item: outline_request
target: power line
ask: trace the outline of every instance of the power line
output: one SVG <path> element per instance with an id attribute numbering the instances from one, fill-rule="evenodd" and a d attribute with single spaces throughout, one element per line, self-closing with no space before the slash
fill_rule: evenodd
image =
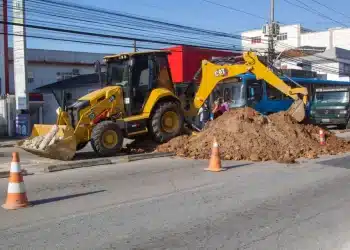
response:
<path id="1" fill-rule="evenodd" d="M 114 39 L 134 41 L 134 40 L 142 42 L 148 42 L 157 44 L 170 45 L 176 45 L 174 44 L 188 46 L 201 47 L 211 49 L 215 49 L 226 50 L 230 51 L 234 49 L 232 48 L 222 48 L 207 46 L 203 46 L 190 44 L 173 42 L 163 41 L 159 40 L 147 39 L 137 38 L 124 36 L 105 34 L 101 33 L 97 33 L 82 31 L 73 30 L 60 28 L 56 28 L 38 25 L 26 24 L 25 25 L 20 23 L 8 22 L 0 21 L 0 23 L 11 25 L 19 26 L 36 29 L 43 30 L 58 32 L 72 34 L 83 35 L 104 38 L 109 38 Z"/>
<path id="2" fill-rule="evenodd" d="M 314 9 L 310 6 L 299 0 L 294 0 L 305 6 L 303 6 L 299 5 L 292 2 L 288 0 L 282 0 L 289 4 L 305 10 L 309 12 L 319 16 L 326 19 L 330 20 L 341 25 L 345 27 L 347 27 L 347 25 L 332 18 Z"/>
<path id="3" fill-rule="evenodd" d="M 42 11 L 38 11 L 34 8 L 30 8 L 26 8 L 29 9 L 28 13 L 35 13 L 49 16 L 53 16 L 64 19 L 66 21 L 68 20 L 66 19 L 73 20 L 83 22 L 91 24 L 99 24 L 111 26 L 119 28 L 124 28 L 131 29 L 127 26 L 120 25 L 122 24 L 122 22 L 115 22 L 119 25 L 115 25 L 109 21 L 112 21 L 110 20 L 105 18 L 101 19 L 105 22 L 100 22 L 99 19 L 93 19 L 92 17 L 88 16 L 84 13 L 84 19 L 80 18 L 77 18 L 77 14 L 76 16 L 75 14 L 73 18 L 72 15 L 70 15 L 56 14 L 51 12 L 51 13 L 46 12 L 39 8 L 36 8 Z M 142 31 L 146 31 L 146 29 L 139 28 L 133 27 L 132 29 L 135 30 Z M 154 27 L 158 29 L 160 27 Z M 114 22 L 117 20 L 113 19 Z M 144 26 L 142 24 L 138 24 L 140 25 Z M 162 33 L 158 31 L 157 33 Z M 168 33 L 164 33 L 162 34 L 166 34 Z M 66 10 L 65 13 L 67 12 Z"/>
<path id="4" fill-rule="evenodd" d="M 322 3 L 317 0 L 309 0 L 312 1 L 330 10 L 343 16 L 349 19 L 350 19 L 350 16 L 346 15 L 343 13 L 338 11 L 333 8 Z"/>
<path id="5" fill-rule="evenodd" d="M 37 12 L 36 10 L 32 11 L 32 8 L 27 8 L 30 9 L 29 14 L 33 12 L 43 14 L 43 15 L 54 16 L 58 17 L 63 18 L 67 21 L 69 19 L 70 19 L 83 22 L 95 23 L 96 25 L 96 20 L 92 19 L 87 16 L 85 20 L 81 18 L 74 18 L 78 15 L 73 14 L 75 15 L 70 14 L 70 16 L 58 15 L 54 13 L 50 10 L 49 9 L 45 9 L 39 8 L 43 11 L 41 12 Z M 205 39 L 201 38 L 193 37 L 195 38 L 187 37 L 191 39 L 196 39 L 199 41 L 206 41 Z M 217 44 L 223 44 L 222 42 L 215 40 L 217 41 L 209 41 L 208 39 L 208 42 L 211 42 Z M 228 47 L 229 45 L 231 49 L 233 44 L 236 46 L 238 45 L 231 42 L 230 45 L 227 41 L 226 43 Z M 231 34 L 229 38 L 233 38 L 237 40 L 238 40 L 239 36 L 233 36 Z M 178 34 L 172 34 L 172 36 L 179 37 L 184 37 Z M 106 21 L 110 21 L 108 19 L 104 18 L 106 23 Z M 99 23 L 102 24 L 107 25 L 107 22 L 106 24 L 101 22 Z M 116 27 L 120 27 L 120 25 L 116 25 Z M 208 45 L 204 45 L 205 47 L 209 47 Z M 138 29 L 134 27 L 133 27 L 132 29 Z M 111 25 L 111 23 L 108 23 L 108 25 Z M 212 44 L 210 47 L 214 47 Z M 227 49 L 227 47 L 223 48 L 226 49 Z M 145 25 L 141 25 L 139 26 L 143 26 Z M 157 33 L 161 33 L 159 32 L 157 31 Z M 217 34 L 213 34 L 216 35 L 217 37 Z M 64 11 L 67 12 L 67 10 Z M 98 16 L 101 17 L 101 15 Z M 91 27 L 88 28 L 91 29 Z M 151 33 L 154 34 L 154 33 L 155 32 Z M 217 47 L 219 46 L 214 46 Z"/>
<path id="6" fill-rule="evenodd" d="M 51 37 L 40 35 L 20 35 L 12 33 L 0 33 L 1 34 L 12 36 L 18 36 L 22 37 L 39 39 L 48 40 L 77 43 L 82 44 L 100 45 L 114 47 L 134 48 L 134 45 L 121 44 L 115 43 L 106 43 L 95 41 L 87 41 L 75 39 L 59 38 Z M 149 50 L 153 50 L 158 48 L 141 46 L 138 45 L 138 48 Z"/>
<path id="7" fill-rule="evenodd" d="M 60 18 L 64 18 L 64 20 L 70 19 L 71 20 L 86 22 L 92 24 L 99 24 L 111 26 L 111 25 L 119 28 L 123 28 L 142 31 L 146 31 L 150 28 L 165 30 L 170 30 L 170 29 L 159 25 L 153 24 L 148 24 L 144 22 L 135 21 L 135 20 L 131 21 L 129 17 L 126 21 L 118 21 L 117 15 L 112 18 L 108 18 L 108 14 L 103 16 L 103 17 L 99 14 L 93 13 L 75 8 L 69 7 L 68 11 L 74 11 L 74 16 L 70 13 L 65 15 L 61 13 L 67 13 L 67 8 L 60 10 L 63 6 L 62 7 L 50 4 L 38 2 L 34 0 L 26 0 L 30 3 L 31 2 L 35 3 L 35 7 L 26 7 L 27 13 L 32 13 L 30 12 L 41 14 L 47 16 L 52 16 Z M 82 14 L 83 19 L 75 17 L 80 16 L 76 13 L 76 11 Z M 192 31 L 182 30 L 182 32 L 187 33 L 193 33 Z M 130 24 L 136 25 L 140 28 L 133 27 L 131 28 Z M 172 28 L 173 33 L 180 30 Z M 119 25 L 112 25 L 112 21 L 113 22 Z M 43 6 L 37 6 L 41 4 Z M 52 7 L 50 9 L 46 7 Z M 52 13 L 55 11 L 57 13 Z"/>
<path id="8" fill-rule="evenodd" d="M 193 27 L 186 26 L 182 26 L 181 32 L 184 32 L 189 33 L 189 32 L 197 34 L 208 35 L 213 36 L 219 38 L 231 38 L 241 40 L 241 39 L 250 40 L 250 38 L 243 37 L 229 33 L 212 31 L 200 29 L 199 32 L 197 27 L 197 30 L 193 30 Z M 111 20 L 115 21 L 115 17 L 112 19 L 105 18 L 106 15 L 104 15 L 103 20 L 105 21 L 107 20 L 109 26 Z M 41 2 L 41 0 L 27 0 L 28 2 L 32 2 L 37 4 Z M 71 19 L 72 15 L 64 17 Z M 144 24 L 140 24 L 139 22 L 139 26 L 147 26 Z M 174 31 L 174 27 L 171 27 L 170 31 Z M 67 13 L 67 10 L 65 6 L 64 12 Z M 114 14 L 114 15 L 119 17 L 119 14 L 112 13 Z M 71 9 L 76 7 L 69 6 L 70 10 Z M 134 18 L 131 16 L 127 16 L 127 18 Z M 120 26 L 122 25 L 118 24 L 119 27 L 126 27 L 124 26 Z M 42 13 L 48 15 L 49 10 L 47 13 Z M 156 25 L 157 29 L 161 27 L 157 26 Z M 49 5 L 46 3 L 45 1 L 45 5 Z M 101 18 L 101 15 L 97 16 Z M 51 7 L 51 5 L 53 4 L 49 3 Z M 86 16 L 84 21 L 86 21 Z M 50 11 L 51 15 L 52 11 Z M 79 11 L 81 12 L 80 8 Z M 89 21 L 92 22 L 92 21 L 93 20 Z M 149 25 L 150 24 L 146 25 L 149 26 Z M 135 29 L 135 27 L 132 28 Z M 95 18 L 94 21 L 96 20 Z M 152 19 L 147 19 L 150 20 Z M 125 22 L 128 23 L 130 22 Z M 158 30 L 157 31 L 158 34 Z"/>
<path id="9" fill-rule="evenodd" d="M 83 26 L 68 24 L 63 23 L 59 22 L 46 21 L 45 24 L 56 25 L 56 27 L 61 27 L 63 26 L 69 28 L 77 28 L 80 30 L 85 29 L 91 30 L 91 28 Z M 30 18 L 26 18 L 27 23 L 32 24 L 38 23 L 42 23 L 43 21 L 39 19 Z M 218 44 L 222 46 L 230 46 L 230 44 L 226 43 L 212 41 L 204 39 L 201 39 L 201 41 L 205 42 L 214 43 Z M 114 32 L 114 30 L 99 29 L 99 32 Z M 178 35 L 178 37 L 183 38 L 192 39 L 196 39 L 192 37 Z M 123 33 L 128 35 L 132 35 L 132 33 L 122 32 L 119 31 L 118 33 Z M 152 36 L 155 38 L 162 39 L 162 37 L 156 36 Z M 144 35 L 140 35 L 138 36 L 145 37 L 149 37 L 145 34 Z M 1 14 L 0 16 L 1 18 Z"/>
<path id="10" fill-rule="evenodd" d="M 314 64 L 311 66 L 313 70 L 320 71 L 324 72 L 325 73 L 350 76 L 350 73 L 343 71 L 341 71 L 335 68 L 331 68 L 327 66 L 315 65 Z M 291 57 L 284 57 L 286 58 L 290 61 L 287 62 L 293 62 L 297 64 L 301 63 L 305 63 L 306 61 L 304 60 Z"/>
<path id="11" fill-rule="evenodd" d="M 213 4 L 218 5 L 227 9 L 233 9 L 237 11 L 242 11 L 237 9 L 231 6 L 220 4 L 207 0 L 203 0 L 201 1 L 209 2 Z M 285 45 L 283 46 L 288 48 L 288 47 L 292 49 L 298 49 L 298 48 L 284 44 L 280 42 L 278 43 L 281 45 Z M 328 58 L 327 59 L 337 62 L 339 62 L 340 61 L 334 60 Z M 247 41 L 248 37 L 243 37 L 245 41 L 246 39 Z M 268 42 L 268 40 L 264 39 L 261 40 L 264 41 Z M 325 59 L 327 58 L 323 57 L 319 56 L 320 58 Z M 302 6 L 295 5 L 298 7 L 302 7 L 303 8 Z M 268 19 L 266 19 L 262 17 L 261 17 L 262 19 L 266 20 Z M 319 55 L 314 55 L 312 56 L 319 57 L 317 56 Z M 245 13 L 248 14 L 253 14 L 251 13 Z M 301 2 L 301 3 L 305 5 L 307 4 L 305 4 Z M 322 15 L 324 14 L 320 13 L 318 13 Z M 301 1 L 297 0 L 298 1 L 300 2 Z M 289 0 L 288 2 L 290 3 Z M 334 19 L 329 19 L 332 20 Z M 307 7 L 309 7 L 308 5 Z"/>
<path id="12" fill-rule="evenodd" d="M 46 4 L 50 3 L 50 4 L 54 5 L 63 6 L 71 8 L 75 8 L 81 10 L 90 11 L 94 13 L 102 14 L 106 15 L 107 14 L 113 16 L 122 17 L 153 24 L 160 25 L 165 25 L 169 27 L 176 28 L 184 30 L 188 30 L 194 32 L 198 32 L 204 34 L 209 34 L 217 36 L 224 36 L 232 38 L 239 38 L 239 36 L 223 32 L 219 32 L 188 26 L 162 21 L 152 19 L 124 13 L 115 11 L 111 11 L 99 8 L 91 7 L 90 7 L 83 5 L 75 4 L 63 1 L 45 0 L 29 0 L 27 1 L 36 2 L 43 2 Z"/>
<path id="13" fill-rule="evenodd" d="M 226 5 L 215 2 L 208 0 L 201 0 L 204 2 L 210 3 L 210 4 L 226 8 L 232 10 L 236 12 L 244 13 L 245 14 L 256 18 L 265 20 L 266 21 L 267 19 L 263 17 L 256 14 L 255 14 L 238 9 L 231 6 Z"/>

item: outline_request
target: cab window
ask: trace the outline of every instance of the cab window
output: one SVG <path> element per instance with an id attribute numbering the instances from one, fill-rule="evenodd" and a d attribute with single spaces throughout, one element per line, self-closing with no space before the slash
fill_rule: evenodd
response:
<path id="1" fill-rule="evenodd" d="M 263 93 L 262 85 L 261 81 L 257 80 L 248 80 L 247 83 L 247 100 L 249 101 L 253 101 L 257 102 L 261 101 Z"/>
<path id="2" fill-rule="evenodd" d="M 286 95 L 276 88 L 267 83 L 266 84 L 266 90 L 267 98 L 270 100 L 284 100 L 291 99 L 290 97 Z"/>
<path id="3" fill-rule="evenodd" d="M 165 56 L 156 56 L 155 58 L 156 66 L 157 64 L 156 71 L 157 76 L 156 74 L 157 87 L 160 88 L 166 88 L 170 90 L 173 90 L 173 85 L 169 74 L 168 67 L 167 57 Z"/>

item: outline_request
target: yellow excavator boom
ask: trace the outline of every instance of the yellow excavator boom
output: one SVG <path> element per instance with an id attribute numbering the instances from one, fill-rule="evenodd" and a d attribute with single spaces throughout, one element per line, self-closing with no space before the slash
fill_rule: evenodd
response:
<path id="1" fill-rule="evenodd" d="M 294 102 L 288 111 L 298 122 L 302 121 L 305 117 L 305 106 L 307 99 L 308 92 L 306 88 L 300 87 L 293 88 L 287 84 L 281 79 L 271 70 L 262 63 L 254 52 L 246 52 L 243 54 L 244 64 L 228 64 L 220 65 L 212 63 L 203 59 L 201 68 L 202 72 L 202 76 L 198 91 L 195 96 L 194 103 L 195 108 L 199 109 L 212 92 L 216 86 L 218 84 L 223 80 L 242 74 L 249 72 L 254 74 L 258 80 L 262 79 L 263 80 L 283 93 L 296 101 Z"/>

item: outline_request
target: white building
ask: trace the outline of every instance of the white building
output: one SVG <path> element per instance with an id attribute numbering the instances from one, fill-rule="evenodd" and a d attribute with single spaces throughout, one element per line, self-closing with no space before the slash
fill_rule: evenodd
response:
<path id="1" fill-rule="evenodd" d="M 350 28 L 332 28 L 325 31 L 312 31 L 312 30 L 303 28 L 300 24 L 296 24 L 292 25 L 288 25 L 280 26 L 280 32 L 276 39 L 276 51 L 282 51 L 287 48 L 307 46 L 318 47 L 326 47 L 326 49 L 330 49 L 336 47 L 350 50 L 350 45 L 349 41 L 350 37 Z M 252 49 L 257 50 L 261 49 L 265 50 L 268 48 L 267 37 L 263 33 L 263 29 L 257 29 L 246 31 L 241 33 L 242 38 L 242 47 L 245 49 Z"/>
<path id="2" fill-rule="evenodd" d="M 282 68 L 287 69 L 291 68 L 296 69 L 305 69 L 315 71 L 329 80 L 349 80 L 350 70 L 350 28 L 332 28 L 325 31 L 314 31 L 304 28 L 299 24 L 289 25 L 281 26 L 279 34 L 275 40 L 275 48 L 278 53 L 284 52 L 298 48 L 303 51 L 302 55 L 295 56 L 290 60 L 283 58 L 278 64 Z M 241 33 L 242 39 L 242 46 L 245 50 L 250 49 L 266 52 L 268 47 L 267 37 L 263 33 L 263 29 L 252 30 Z M 303 62 L 303 66 L 301 67 L 297 65 L 296 61 Z"/>
<path id="3" fill-rule="evenodd" d="M 300 55 L 300 53 L 294 54 L 295 50 L 285 51 L 276 62 L 276 67 L 283 69 L 298 69 L 312 71 L 316 72 L 319 78 L 330 80 L 350 81 L 350 50 L 343 49 L 335 47 L 336 48 L 327 49 L 320 53 L 315 51 L 308 50 L 307 55 Z"/>

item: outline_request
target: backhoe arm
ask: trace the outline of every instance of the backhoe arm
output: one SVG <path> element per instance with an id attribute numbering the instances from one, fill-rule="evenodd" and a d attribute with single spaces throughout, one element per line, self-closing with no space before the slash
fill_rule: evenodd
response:
<path id="1" fill-rule="evenodd" d="M 302 87 L 293 88 L 289 86 L 260 61 L 255 53 L 251 52 L 246 52 L 243 54 L 244 64 L 232 64 L 218 65 L 205 60 L 202 61 L 202 76 L 200 85 L 194 99 L 194 108 L 199 109 L 212 92 L 216 86 L 218 84 L 223 80 L 242 74 L 249 72 L 253 73 L 258 80 L 262 79 L 269 84 L 296 101 L 289 110 L 292 116 L 298 121 L 304 120 L 305 114 L 305 109 L 304 104 L 306 104 L 308 92 L 306 88 Z M 299 97 L 302 96 L 302 101 Z"/>
<path id="2" fill-rule="evenodd" d="M 306 104 L 308 92 L 306 88 L 302 87 L 293 88 L 287 84 L 275 74 L 258 59 L 257 55 L 251 52 L 247 52 L 242 55 L 246 64 L 250 66 L 250 72 L 254 74 L 258 80 L 262 79 L 269 84 L 288 96 L 295 100 L 300 100 L 299 95 L 301 95 L 305 104 Z"/>

